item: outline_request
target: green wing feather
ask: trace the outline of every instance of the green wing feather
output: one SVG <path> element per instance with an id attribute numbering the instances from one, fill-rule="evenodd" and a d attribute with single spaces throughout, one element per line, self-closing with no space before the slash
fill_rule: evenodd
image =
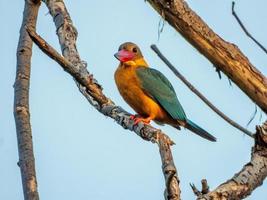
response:
<path id="1" fill-rule="evenodd" d="M 183 109 L 177 97 L 174 89 L 171 84 L 165 76 L 160 72 L 154 69 L 145 67 L 139 67 L 136 69 L 136 73 L 140 81 L 142 89 L 150 96 L 162 106 L 173 119 L 181 120 L 186 121 L 185 127 L 187 128 L 196 134 L 202 137 L 211 141 L 216 141 L 216 138 L 209 133 L 187 118 Z"/>
<path id="2" fill-rule="evenodd" d="M 137 77 L 139 78 L 141 85 L 142 89 L 162 106 L 173 119 L 182 120 L 186 120 L 186 116 L 184 111 L 177 97 L 174 89 L 169 81 L 162 73 L 155 69 L 144 67 L 138 67 L 136 70 Z"/>

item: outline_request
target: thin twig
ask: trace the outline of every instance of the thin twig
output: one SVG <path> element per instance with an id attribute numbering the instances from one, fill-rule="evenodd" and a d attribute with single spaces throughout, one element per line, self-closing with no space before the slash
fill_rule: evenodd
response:
<path id="1" fill-rule="evenodd" d="M 152 49 L 158 56 L 171 70 L 190 90 L 194 93 L 207 105 L 216 113 L 222 118 L 230 124 L 244 133 L 249 136 L 253 138 L 254 138 L 254 136 L 251 132 L 244 128 L 240 125 L 232 120 L 222 112 L 215 106 L 201 93 L 179 72 L 170 62 L 160 51 L 157 47 L 157 46 L 153 44 L 151 47 Z"/>
<path id="2" fill-rule="evenodd" d="M 240 19 L 236 13 L 234 9 L 235 3 L 233 0 L 232 5 L 232 14 L 235 18 L 240 26 L 247 36 L 253 40 L 267 55 L 267 49 L 259 42 L 250 34 Z"/>
<path id="3" fill-rule="evenodd" d="M 255 103 L 255 108 L 253 113 L 248 122 L 246 126 L 248 127 L 250 123 L 254 120 L 257 113 L 257 106 Z"/>
<path id="4" fill-rule="evenodd" d="M 109 99 L 102 93 L 102 89 L 93 81 L 92 82 L 92 77 L 86 69 L 81 71 L 74 65 L 62 56 L 52 47 L 44 40 L 32 30 L 28 29 L 28 33 L 37 46 L 47 55 L 54 60 L 67 72 L 79 83 L 79 87 L 80 91 L 84 94 L 88 101 L 99 111 L 103 114 L 112 118 L 119 124 L 124 128 L 134 131 L 138 135 L 144 139 L 158 144 L 162 162 L 162 168 L 165 179 L 166 185 L 165 196 L 166 200 L 179 200 L 180 198 L 179 178 L 178 177 L 176 167 L 175 167 L 171 151 L 171 147 L 174 143 L 170 138 L 161 131 L 150 126 L 140 123 L 135 126 L 133 120 L 130 119 L 130 114 L 121 108 L 117 106 Z"/>
<path id="5" fill-rule="evenodd" d="M 29 97 L 30 77 L 31 67 L 32 45 L 33 43 L 26 30 L 26 26 L 31 27 L 31 29 L 35 30 L 38 13 L 40 5 L 40 1 L 34 0 L 25 1 L 25 3 L 22 23 L 20 31 L 20 36 L 17 49 L 17 63 L 16 78 L 14 86 L 14 113 L 16 128 L 18 147 L 19 159 L 18 166 L 20 167 L 23 190 L 25 200 L 38 200 L 39 196 L 37 188 L 37 181 L 35 167 L 34 151 L 33 150 L 32 133 L 30 120 Z"/>
<path id="6" fill-rule="evenodd" d="M 209 193 L 209 187 L 206 179 L 202 179 L 201 182 L 202 187 L 201 191 L 197 189 L 197 188 L 194 184 L 190 183 L 191 188 L 194 194 L 198 197 L 203 197 L 201 196 L 205 195 Z"/>
<path id="7" fill-rule="evenodd" d="M 201 194 L 201 193 L 194 184 L 190 183 L 190 186 L 193 192 L 196 196 L 200 196 Z"/>

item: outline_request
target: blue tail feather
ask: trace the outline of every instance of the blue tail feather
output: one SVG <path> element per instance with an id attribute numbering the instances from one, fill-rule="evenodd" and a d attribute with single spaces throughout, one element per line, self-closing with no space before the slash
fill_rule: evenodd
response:
<path id="1" fill-rule="evenodd" d="M 204 138 L 213 142 L 217 141 L 216 140 L 216 138 L 212 135 L 203 129 L 193 122 L 191 120 L 187 119 L 186 122 L 185 128 L 186 128 L 198 135 Z"/>

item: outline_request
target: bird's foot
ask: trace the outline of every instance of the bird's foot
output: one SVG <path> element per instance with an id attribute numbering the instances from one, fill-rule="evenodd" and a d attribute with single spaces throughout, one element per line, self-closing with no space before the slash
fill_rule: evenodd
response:
<path id="1" fill-rule="evenodd" d="M 151 120 L 151 118 L 150 117 L 146 118 L 142 118 L 140 115 L 136 114 L 134 115 L 130 115 L 130 119 L 134 121 L 134 125 L 138 124 L 139 122 L 143 122 L 144 124 L 149 125 Z"/>
<path id="2" fill-rule="evenodd" d="M 150 117 L 146 118 L 136 117 L 134 120 L 134 125 L 138 124 L 139 122 L 143 122 L 144 124 L 149 125 L 151 120 L 151 118 Z"/>
<path id="3" fill-rule="evenodd" d="M 137 119 L 139 115 L 135 114 L 136 115 L 130 115 L 130 117 L 128 117 L 132 120 L 135 120 L 136 117 Z"/>

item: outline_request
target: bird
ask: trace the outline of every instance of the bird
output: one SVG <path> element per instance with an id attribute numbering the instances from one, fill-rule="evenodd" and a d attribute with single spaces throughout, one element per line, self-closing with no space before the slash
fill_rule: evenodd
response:
<path id="1" fill-rule="evenodd" d="M 120 61 L 119 65 L 114 74 L 114 79 L 120 94 L 123 98 L 134 110 L 138 114 L 129 116 L 134 122 L 134 126 L 140 122 L 147 124 L 152 120 L 161 125 L 168 124 L 179 130 L 183 127 L 208 140 L 215 142 L 216 138 L 192 121 L 188 119 L 172 85 L 168 79 L 159 71 L 149 67 L 149 66 L 144 58 L 140 49 L 137 45 L 131 42 L 125 42 L 119 46 L 118 52 L 113 55 Z"/>

